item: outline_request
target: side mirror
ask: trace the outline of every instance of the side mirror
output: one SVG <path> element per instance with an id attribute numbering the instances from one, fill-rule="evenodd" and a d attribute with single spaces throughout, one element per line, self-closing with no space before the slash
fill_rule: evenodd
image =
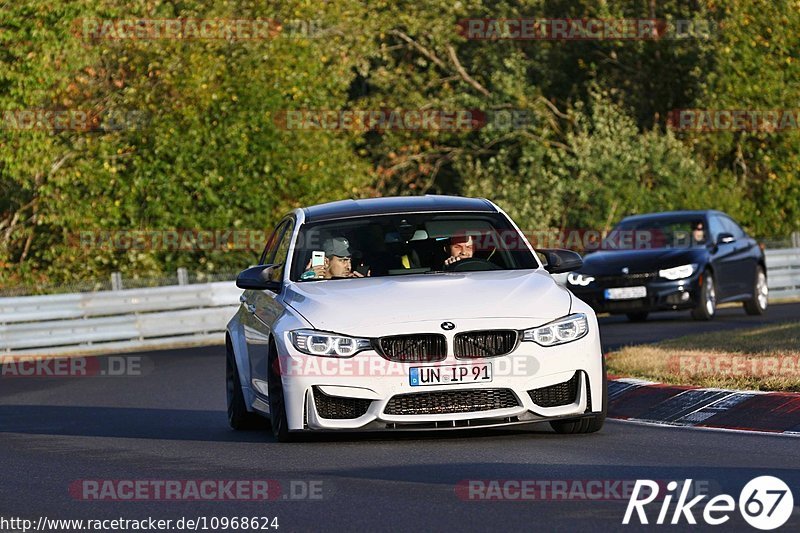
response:
<path id="1" fill-rule="evenodd" d="M 538 249 L 537 251 L 545 255 L 546 263 L 544 267 L 550 274 L 565 273 L 579 269 L 583 264 L 581 256 L 574 251 L 562 249 Z"/>
<path id="2" fill-rule="evenodd" d="M 729 233 L 723 232 L 718 235 L 716 243 L 717 245 L 721 244 L 725 244 L 733 242 L 736 240 L 734 236 L 733 235 Z"/>
<path id="3" fill-rule="evenodd" d="M 269 290 L 275 292 L 279 292 L 281 287 L 281 283 L 270 279 L 271 271 L 275 265 L 259 265 L 247 269 L 239 273 L 236 279 L 236 286 L 242 289 L 263 290 Z"/>

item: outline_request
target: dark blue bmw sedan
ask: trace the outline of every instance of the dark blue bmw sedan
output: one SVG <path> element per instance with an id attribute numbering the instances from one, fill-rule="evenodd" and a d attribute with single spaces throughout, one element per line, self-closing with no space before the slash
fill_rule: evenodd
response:
<path id="1" fill-rule="evenodd" d="M 624 313 L 633 321 L 643 321 L 651 311 L 690 309 L 695 320 L 711 320 L 719 303 L 741 301 L 747 314 L 763 314 L 769 304 L 764 251 L 761 246 L 744 231 L 731 217 L 721 211 L 705 210 L 701 211 L 677 211 L 638 215 L 625 218 L 611 232 L 611 241 L 624 245 L 587 254 L 580 270 L 570 273 L 567 278 L 567 287 L 577 296 L 599 312 Z"/>

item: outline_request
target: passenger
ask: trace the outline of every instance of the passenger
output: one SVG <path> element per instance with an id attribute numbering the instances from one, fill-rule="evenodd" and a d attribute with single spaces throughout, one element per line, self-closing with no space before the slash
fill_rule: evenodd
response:
<path id="1" fill-rule="evenodd" d="M 452 264 L 463 259 L 472 258 L 474 251 L 474 242 L 471 235 L 460 235 L 451 237 L 450 238 L 448 243 L 445 247 L 445 253 L 450 256 L 443 262 L 445 266 Z"/>
<path id="2" fill-rule="evenodd" d="M 301 279 L 323 279 L 357 277 L 365 277 L 361 273 L 352 270 L 352 255 L 348 240 L 343 237 L 335 237 L 330 239 L 325 240 L 323 244 L 323 249 L 325 256 L 324 261 L 324 265 L 311 266 L 311 260 L 306 266 L 306 270 L 301 277 Z"/>

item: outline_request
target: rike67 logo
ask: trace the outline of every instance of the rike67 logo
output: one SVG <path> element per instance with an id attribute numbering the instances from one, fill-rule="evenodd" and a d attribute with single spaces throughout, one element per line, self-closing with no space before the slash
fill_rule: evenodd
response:
<path id="1" fill-rule="evenodd" d="M 692 480 L 686 478 L 681 488 L 675 480 L 667 484 L 667 494 L 659 495 L 660 484 L 652 480 L 637 480 L 623 517 L 622 524 L 630 524 L 634 515 L 641 525 L 650 523 L 644 507 L 658 499 L 661 504 L 655 524 L 666 524 L 673 496 L 678 496 L 669 523 L 675 525 L 685 520 L 687 524 L 697 524 L 694 512 L 701 513 L 703 521 L 709 525 L 721 525 L 728 521 L 732 512 L 736 511 L 737 503 L 731 495 L 723 494 L 710 498 L 703 507 L 700 503 L 708 496 L 704 494 L 689 499 Z M 772 476 L 760 476 L 749 481 L 744 487 L 738 497 L 738 509 L 745 521 L 752 526 L 761 530 L 773 530 L 785 524 L 791 515 L 794 507 L 793 495 L 787 484 L 780 479 Z"/>

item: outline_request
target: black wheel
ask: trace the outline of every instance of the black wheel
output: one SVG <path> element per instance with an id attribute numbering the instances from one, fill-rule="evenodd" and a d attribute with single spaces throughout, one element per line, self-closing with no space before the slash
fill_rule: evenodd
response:
<path id="1" fill-rule="evenodd" d="M 226 361 L 226 376 L 227 410 L 229 426 L 235 430 L 240 430 L 263 429 L 266 424 L 265 419 L 257 414 L 247 411 L 238 371 L 230 345 L 227 350 Z"/>
<path id="2" fill-rule="evenodd" d="M 632 322 L 641 322 L 646 321 L 649 314 L 648 312 L 631 312 L 626 314 L 627 318 Z"/>
<path id="3" fill-rule="evenodd" d="M 753 298 L 749 300 L 744 301 L 744 309 L 748 315 L 763 315 L 768 306 L 768 289 L 766 275 L 762 266 L 757 267 Z"/>
<path id="4" fill-rule="evenodd" d="M 550 422 L 551 427 L 556 433 L 563 434 L 591 433 L 599 431 L 603 426 L 607 414 L 608 396 L 608 387 L 604 359 L 603 366 L 603 386 L 602 397 L 603 407 L 601 413 L 592 416 L 575 419 L 556 420 Z"/>
<path id="5" fill-rule="evenodd" d="M 702 284 L 699 301 L 696 306 L 692 311 L 692 317 L 697 320 L 707 321 L 712 319 L 715 315 L 716 311 L 716 294 L 715 281 L 710 271 L 705 271 L 702 277 Z"/>
<path id="6" fill-rule="evenodd" d="M 295 436 L 289 430 L 282 384 L 281 373 L 277 350 L 274 341 L 270 341 L 270 345 L 268 359 L 268 394 L 272 432 L 278 442 L 290 442 L 295 440 Z"/>

